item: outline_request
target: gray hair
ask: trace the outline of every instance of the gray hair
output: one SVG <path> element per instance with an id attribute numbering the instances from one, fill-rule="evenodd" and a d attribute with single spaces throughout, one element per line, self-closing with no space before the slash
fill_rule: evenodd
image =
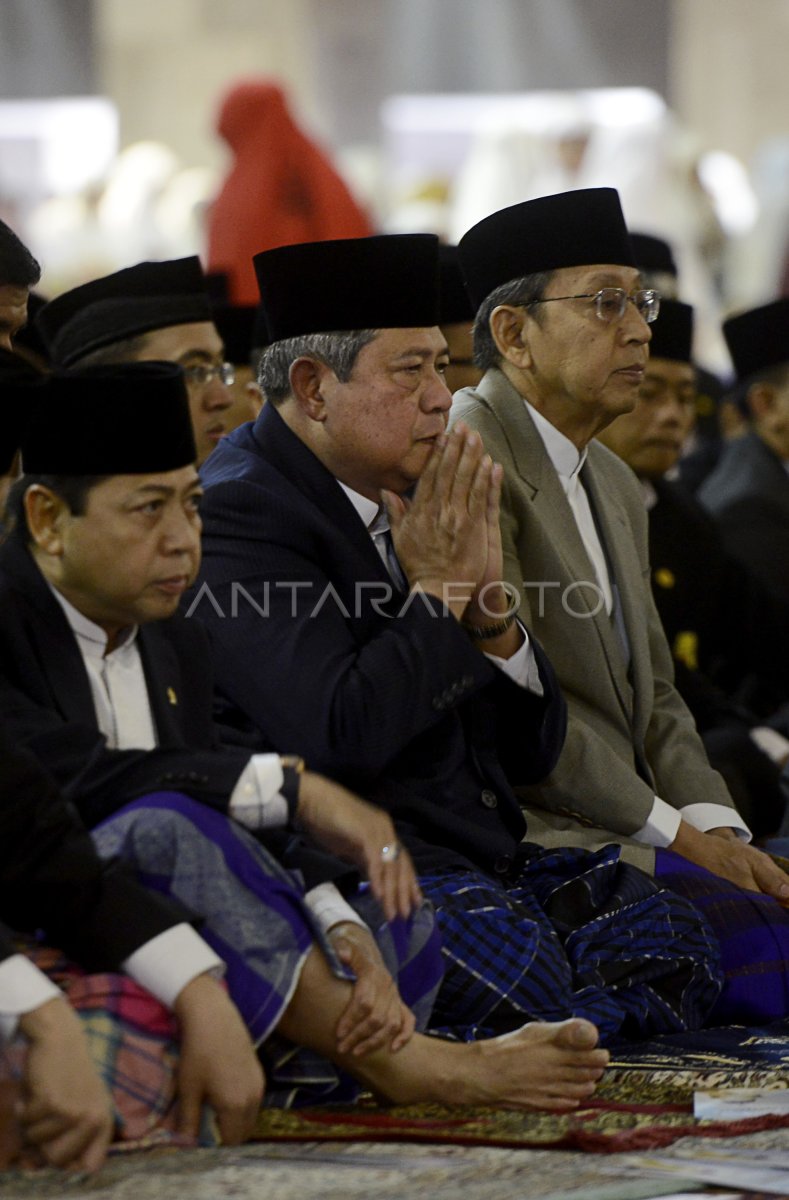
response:
<path id="1" fill-rule="evenodd" d="M 317 359 L 332 370 L 340 382 L 348 382 L 360 351 L 377 336 L 378 330 L 369 329 L 349 332 L 334 332 L 303 335 L 274 342 L 264 349 L 260 361 L 258 381 L 266 400 L 275 405 L 282 403 L 291 393 L 289 374 L 291 365 L 299 358 L 306 357 Z"/>
<path id="2" fill-rule="evenodd" d="M 553 271 L 545 271 L 512 280 L 490 292 L 478 309 L 473 328 L 473 351 L 474 363 L 480 370 L 485 371 L 491 367 L 499 365 L 501 357 L 490 328 L 490 319 L 495 308 L 501 305 L 528 306 L 543 298 L 544 293 L 553 275 Z"/>

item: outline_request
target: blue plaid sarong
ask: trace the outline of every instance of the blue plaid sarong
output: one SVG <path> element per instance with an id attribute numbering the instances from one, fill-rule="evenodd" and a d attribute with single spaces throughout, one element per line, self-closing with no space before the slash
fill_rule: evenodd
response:
<path id="1" fill-rule="evenodd" d="M 693 905 L 619 859 L 620 847 L 612 845 L 593 853 L 574 848 L 547 850 L 526 843 L 525 858 L 513 879 L 500 881 L 477 872 L 456 872 L 420 878 L 424 894 L 434 905 L 444 945 L 445 976 L 432 1014 L 431 1031 L 463 1041 L 494 1036 L 533 1020 L 562 1020 L 572 1016 L 585 1017 L 598 1026 L 602 1042 L 700 1027 L 719 994 L 722 982 L 717 941 Z"/>
<path id="2" fill-rule="evenodd" d="M 355 978 L 340 961 L 305 903 L 300 878 L 283 867 L 247 830 L 220 813 L 180 793 L 161 792 L 131 802 L 93 830 L 92 837 L 102 857 L 116 856 L 132 863 L 140 880 L 155 890 L 173 895 L 204 919 L 199 932 L 225 962 L 227 987 L 256 1044 L 267 1074 L 266 1107 L 350 1101 L 361 1091 L 359 1085 L 319 1055 L 280 1039 L 275 1030 L 295 990 L 303 963 L 315 943 L 321 948 L 333 973 L 342 980 Z M 372 895 L 364 892 L 348 900 L 370 927 L 386 965 L 397 982 L 402 999 L 415 1013 L 418 1030 L 425 1029 L 443 970 L 439 936 L 431 907 L 425 904 L 406 921 L 387 922 Z"/>
<path id="3" fill-rule="evenodd" d="M 772 1022 L 789 1015 L 789 911 L 772 898 L 755 892 L 747 891 L 670 851 L 659 849 L 656 853 L 655 880 L 691 901 L 711 926 L 720 945 L 724 984 L 723 989 L 707 1023 L 711 1025 L 743 1024 L 750 1025 Z"/>

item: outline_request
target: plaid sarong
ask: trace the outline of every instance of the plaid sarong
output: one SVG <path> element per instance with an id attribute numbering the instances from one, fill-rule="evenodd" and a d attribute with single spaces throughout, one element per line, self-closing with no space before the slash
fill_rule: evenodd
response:
<path id="1" fill-rule="evenodd" d="M 185 1143 L 185 1139 L 177 1133 L 176 1087 L 179 1055 L 177 1024 L 172 1014 L 144 989 L 125 976 L 114 974 L 88 974 L 67 960 L 59 951 L 24 941 L 18 947 L 64 991 L 81 1020 L 94 1064 L 112 1096 L 116 1126 L 115 1141 L 147 1144 L 164 1140 Z M 26 1049 L 21 1037 L 0 1053 L 0 1078 L 20 1078 Z M 210 1112 L 205 1109 L 199 1141 L 203 1145 L 217 1144 Z"/>
<path id="2" fill-rule="evenodd" d="M 467 1040 L 498 1035 L 532 1020 L 562 1020 L 572 1016 L 585 1017 L 599 1027 L 602 1041 L 699 1027 L 720 993 L 721 979 L 717 941 L 692 904 L 619 860 L 620 847 L 612 845 L 593 853 L 575 848 L 544 850 L 527 843 L 526 856 L 514 878 L 505 882 L 474 872 L 429 876 L 419 881 L 435 909 L 444 944 L 445 978 L 434 1008 L 431 1028 L 442 1035 Z"/>
<path id="3" fill-rule="evenodd" d="M 745 890 L 670 851 L 659 849 L 656 853 L 656 878 L 667 887 L 690 900 L 706 919 L 720 943 L 724 984 L 723 989 L 707 1023 L 713 1025 L 768 1023 L 789 1016 L 789 911 L 770 897 Z"/>
<path id="4" fill-rule="evenodd" d="M 94 841 L 103 857 L 116 855 L 132 863 L 142 883 L 174 896 L 203 918 L 200 932 L 226 964 L 228 990 L 256 1043 L 267 1074 L 266 1105 L 280 1106 L 352 1099 L 361 1089 L 327 1060 L 272 1036 L 294 992 L 304 961 L 314 945 L 318 944 L 337 978 L 353 979 L 351 972 L 340 961 L 305 903 L 302 882 L 278 863 L 244 828 L 207 806 L 178 793 L 156 793 L 130 803 L 93 831 Z M 397 982 L 403 1000 L 415 1013 L 418 1029 L 425 1029 L 443 972 L 440 941 L 431 907 L 426 904 L 407 921 L 386 922 L 371 894 L 363 892 L 349 900 L 371 928 L 385 963 Z"/>

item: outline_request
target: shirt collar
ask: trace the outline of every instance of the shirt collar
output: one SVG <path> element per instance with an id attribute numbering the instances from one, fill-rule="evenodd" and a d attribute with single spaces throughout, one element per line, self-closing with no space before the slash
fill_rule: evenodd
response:
<path id="1" fill-rule="evenodd" d="M 649 512 L 655 507 L 658 502 L 658 494 L 651 480 L 639 477 L 639 482 L 646 510 Z"/>
<path id="2" fill-rule="evenodd" d="M 389 529 L 388 517 L 384 506 L 380 505 L 352 489 L 337 479 L 337 482 L 348 498 L 365 526 L 372 535 L 384 532 Z"/>
<path id="3" fill-rule="evenodd" d="M 52 584 L 48 583 L 52 593 L 62 608 L 71 629 L 84 653 L 94 658 L 101 658 L 105 657 L 108 638 L 106 632 L 76 609 Z M 137 636 L 139 626 L 133 626 L 123 631 L 119 644 L 114 652 L 124 650 L 133 644 Z"/>
<path id="4" fill-rule="evenodd" d="M 558 430 L 546 417 L 527 401 L 524 401 L 551 461 L 566 489 L 578 476 L 586 460 L 587 448 L 580 452 L 571 440 Z"/>

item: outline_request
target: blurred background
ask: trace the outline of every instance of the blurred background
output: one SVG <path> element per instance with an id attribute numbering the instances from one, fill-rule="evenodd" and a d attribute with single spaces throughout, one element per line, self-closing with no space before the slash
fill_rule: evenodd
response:
<path id="1" fill-rule="evenodd" d="M 713 369 L 727 369 L 716 325 L 720 315 L 786 293 L 789 206 L 789 0 L 317 0 L 2 0 L 0 7 L 0 213 L 25 239 L 45 266 L 40 291 L 48 295 L 135 261 L 197 253 L 211 266 L 210 210 L 232 171 L 261 227 L 255 250 L 288 237 L 284 220 L 340 205 L 329 179 L 332 166 L 372 228 L 384 231 L 431 230 L 452 242 L 485 213 L 518 200 L 578 186 L 618 186 L 630 228 L 669 240 L 680 268 L 680 292 L 703 312 L 698 356 Z M 255 104 L 239 101 L 239 85 L 253 81 Z M 309 187 L 326 170 L 319 197 Z M 314 163 L 304 179 L 299 164 Z"/>

